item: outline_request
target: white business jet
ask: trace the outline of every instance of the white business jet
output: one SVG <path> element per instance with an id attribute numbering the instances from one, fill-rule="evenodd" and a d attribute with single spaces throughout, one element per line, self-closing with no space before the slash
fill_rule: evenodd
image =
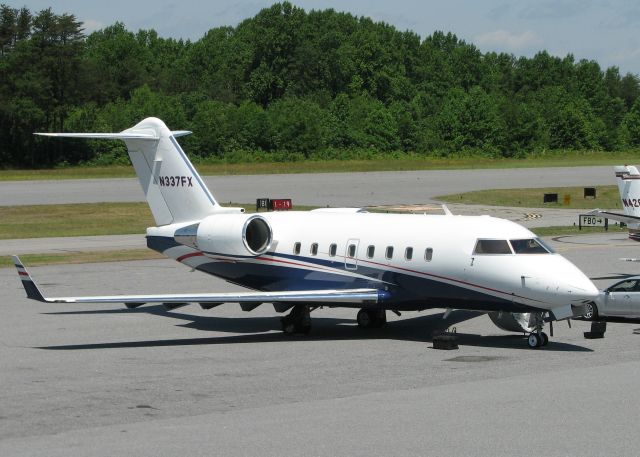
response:
<path id="1" fill-rule="evenodd" d="M 543 331 L 544 322 L 581 315 L 584 304 L 598 296 L 598 290 L 580 270 L 560 255 L 555 253 L 530 231 L 512 222 L 487 216 L 427 215 L 369 213 L 357 208 L 246 214 L 243 208 L 227 208 L 219 205 L 175 139 L 190 132 L 169 130 L 160 119 L 148 118 L 121 133 L 51 133 L 42 135 L 59 137 L 113 139 L 123 140 L 158 226 L 147 228 L 147 246 L 190 267 L 251 289 L 245 293 L 168 294 L 46 298 L 16 256 L 14 261 L 29 298 L 52 303 L 122 303 L 131 308 L 150 303 L 163 303 L 170 309 L 196 302 L 206 309 L 228 302 L 239 303 L 243 310 L 251 310 L 265 302 L 272 303 L 278 312 L 292 311 L 281 321 L 285 333 L 307 333 L 310 328 L 310 311 L 320 307 L 349 307 L 358 309 L 357 324 L 364 328 L 382 326 L 386 321 L 386 311 L 400 312 L 438 308 L 492 311 L 494 320 L 501 328 L 529 329 L 528 345 L 532 348 L 547 344 L 549 338 Z"/>
<path id="2" fill-rule="evenodd" d="M 629 238 L 635 241 L 640 241 L 640 173 L 635 166 L 623 165 L 625 166 L 615 166 L 614 170 L 624 213 L 620 213 L 597 209 L 587 214 L 601 215 L 607 218 L 619 221 L 627 224 L 628 228 Z"/>

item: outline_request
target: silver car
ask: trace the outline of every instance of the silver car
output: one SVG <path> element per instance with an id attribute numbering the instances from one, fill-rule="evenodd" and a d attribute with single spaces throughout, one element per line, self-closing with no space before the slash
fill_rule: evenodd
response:
<path id="1" fill-rule="evenodd" d="M 640 318 L 640 276 L 634 276 L 616 283 L 601 291 L 596 301 L 586 305 L 583 317 L 589 320 L 595 320 L 601 317 L 615 317 L 636 319 Z"/>

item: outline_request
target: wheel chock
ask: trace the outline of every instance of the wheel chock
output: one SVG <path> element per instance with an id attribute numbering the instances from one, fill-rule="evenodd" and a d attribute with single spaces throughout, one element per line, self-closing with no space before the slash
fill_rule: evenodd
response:
<path id="1" fill-rule="evenodd" d="M 606 327 L 607 323 L 602 321 L 595 321 L 591 323 L 591 330 L 587 332 L 584 332 L 584 337 L 587 339 L 598 339 L 603 338 L 606 331 Z"/>

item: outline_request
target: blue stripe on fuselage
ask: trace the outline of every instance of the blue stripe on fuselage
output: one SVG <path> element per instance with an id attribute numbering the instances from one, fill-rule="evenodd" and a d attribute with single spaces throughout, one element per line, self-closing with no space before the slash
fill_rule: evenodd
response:
<path id="1" fill-rule="evenodd" d="M 335 272 L 306 269 L 292 264 L 270 261 L 268 257 L 258 263 L 240 261 L 246 257 L 223 255 L 238 258 L 239 262 L 207 262 L 200 265 L 195 269 L 252 289 L 266 291 L 372 288 L 381 289 L 385 286 L 380 281 L 387 283 L 386 287 L 390 295 L 381 305 L 387 309 L 414 310 L 432 308 L 450 308 L 523 312 L 540 309 L 516 303 L 511 300 L 501 298 L 464 287 L 447 283 L 432 277 L 417 276 L 400 271 L 396 271 L 359 264 L 357 273 L 370 279 L 350 275 L 354 270 L 345 270 L 343 258 L 339 261 L 303 257 L 272 252 L 264 255 L 336 269 Z M 172 247 L 181 246 L 171 237 L 148 236 L 147 241 L 148 247 L 162 253 Z"/>

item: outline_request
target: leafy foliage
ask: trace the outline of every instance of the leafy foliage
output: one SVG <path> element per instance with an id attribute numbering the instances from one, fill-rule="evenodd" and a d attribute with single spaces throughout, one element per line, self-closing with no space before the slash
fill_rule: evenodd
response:
<path id="1" fill-rule="evenodd" d="M 543 50 L 531 58 L 482 51 L 451 34 L 437 31 L 423 39 L 411 31 L 402 32 L 389 25 L 329 9 L 308 12 L 287 2 L 272 5 L 234 27 L 215 27 L 195 42 L 161 38 L 154 30 L 130 31 L 120 22 L 85 36 L 80 22 L 71 14 L 55 14 L 50 8 L 37 12 L 0 5 L 0 159 L 3 167 L 45 167 L 71 163 L 127 163 L 125 146 L 116 142 L 46 141 L 32 135 L 33 131 L 119 131 L 148 116 L 162 117 L 171 128 L 193 130 L 196 134 L 181 141 L 196 158 L 230 161 L 289 160 L 411 154 L 446 156 L 524 157 L 551 149 L 614 150 L 640 146 L 640 82 L 636 74 L 621 75 L 616 67 L 603 69 L 594 61 L 552 56 Z"/>

